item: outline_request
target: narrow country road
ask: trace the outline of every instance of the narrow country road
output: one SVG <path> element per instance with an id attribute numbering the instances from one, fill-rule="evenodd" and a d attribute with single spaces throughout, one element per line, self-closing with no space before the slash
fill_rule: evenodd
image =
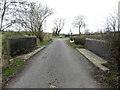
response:
<path id="1" fill-rule="evenodd" d="M 54 39 L 52 44 L 48 46 L 43 50 L 30 59 L 31 60 L 23 71 L 15 78 L 8 84 L 7 88 L 49 88 L 51 85 L 56 86 L 59 88 L 95 88 L 99 87 L 93 79 L 91 73 L 93 69 L 91 65 L 79 52 L 74 49 L 70 47 L 65 43 L 65 39 Z"/>

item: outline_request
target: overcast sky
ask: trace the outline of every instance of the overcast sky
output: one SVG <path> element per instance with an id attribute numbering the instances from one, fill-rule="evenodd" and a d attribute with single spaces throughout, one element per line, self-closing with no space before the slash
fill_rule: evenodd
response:
<path id="1" fill-rule="evenodd" d="M 44 5 L 47 5 L 48 7 L 53 9 L 54 10 L 54 14 L 52 16 L 48 17 L 46 24 L 46 32 L 52 32 L 53 22 L 54 19 L 58 17 L 61 17 L 65 19 L 66 21 L 64 29 L 60 32 L 63 33 L 68 33 L 70 29 L 74 32 L 72 33 L 78 33 L 78 30 L 74 28 L 73 29 L 72 23 L 75 17 L 81 15 L 85 15 L 87 24 L 88 24 L 88 27 L 87 28 L 94 32 L 98 29 L 102 27 L 102 24 L 107 16 L 116 9 L 117 11 L 118 3 L 120 0 L 29 0 L 31 1 L 40 2 Z M 82 33 L 84 30 L 85 29 L 82 29 Z"/>

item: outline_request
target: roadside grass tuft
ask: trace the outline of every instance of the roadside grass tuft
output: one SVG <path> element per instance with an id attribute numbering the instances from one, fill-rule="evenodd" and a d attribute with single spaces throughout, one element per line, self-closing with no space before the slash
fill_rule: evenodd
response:
<path id="1" fill-rule="evenodd" d="M 20 58 L 21 57 L 17 57 L 13 59 L 15 60 L 11 62 L 11 63 L 6 69 L 2 70 L 2 79 L 4 80 L 8 78 L 8 77 L 12 75 L 22 67 L 25 63 L 24 59 Z"/>
<path id="2" fill-rule="evenodd" d="M 38 46 L 46 46 L 52 43 L 52 40 L 48 40 L 38 43 Z"/>
<path id="3" fill-rule="evenodd" d="M 66 40 L 66 43 L 72 47 L 75 48 L 84 48 L 84 46 L 79 44 L 76 44 L 69 41 L 71 40 Z"/>
<path id="4" fill-rule="evenodd" d="M 117 64 L 114 62 L 109 62 L 108 60 L 108 64 L 105 66 L 108 67 L 110 70 L 106 72 L 98 72 L 96 76 L 96 79 L 99 80 L 97 81 L 101 83 L 105 83 L 108 85 L 104 86 L 106 87 L 106 86 L 112 88 L 110 87 L 115 88 L 117 88 Z"/>
<path id="5" fill-rule="evenodd" d="M 117 64 L 115 62 L 113 63 L 108 62 L 110 63 L 106 66 L 111 69 L 109 70 L 111 71 L 109 71 L 106 73 L 104 78 L 103 78 L 105 81 L 106 82 L 113 86 L 113 87 L 117 87 Z"/>

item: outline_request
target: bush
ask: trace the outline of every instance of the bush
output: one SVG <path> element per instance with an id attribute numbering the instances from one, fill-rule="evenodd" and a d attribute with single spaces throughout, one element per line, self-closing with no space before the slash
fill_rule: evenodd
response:
<path id="1" fill-rule="evenodd" d="M 116 87 L 120 87 L 120 82 L 119 84 L 120 80 L 119 82 L 120 77 L 119 79 L 120 75 L 120 69 L 119 71 L 120 65 L 120 32 L 110 32 L 112 33 L 108 33 L 106 36 L 106 41 L 107 41 L 109 45 L 110 59 L 108 61 L 108 66 L 106 66 L 110 69 L 109 73 L 106 74 L 106 76 L 105 81 L 109 83 L 113 86 Z"/>
<path id="2" fill-rule="evenodd" d="M 70 36 L 70 40 L 73 41 L 74 39 L 74 37 L 72 36 Z"/>
<path id="3" fill-rule="evenodd" d="M 85 45 L 85 37 L 74 37 L 74 43 L 77 44 Z"/>
<path id="4" fill-rule="evenodd" d="M 67 34 L 66 33 L 65 37 L 69 37 L 71 35 Z"/>
<path id="5" fill-rule="evenodd" d="M 47 41 L 51 39 L 52 38 L 52 34 L 48 33 L 44 33 L 44 41 Z"/>
<path id="6" fill-rule="evenodd" d="M 66 43 L 72 47 L 75 48 L 84 48 L 84 46 L 79 44 L 78 45 L 74 43 L 70 42 L 70 40 L 66 40 Z"/>

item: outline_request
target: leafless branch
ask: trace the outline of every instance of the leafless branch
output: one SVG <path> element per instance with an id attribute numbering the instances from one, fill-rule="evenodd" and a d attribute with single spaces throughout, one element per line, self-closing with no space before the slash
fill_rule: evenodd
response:
<path id="1" fill-rule="evenodd" d="M 85 18 L 83 15 L 79 15 L 81 16 L 76 17 L 73 23 L 72 22 L 73 26 L 74 27 L 79 28 L 79 36 L 81 32 L 80 31 L 81 27 L 86 27 Z"/>
<path id="2" fill-rule="evenodd" d="M 65 24 L 65 19 L 61 18 L 57 18 L 53 21 L 54 25 L 54 29 L 53 27 L 54 30 L 53 31 L 57 34 L 55 35 L 59 35 L 60 32 L 63 28 Z"/>

